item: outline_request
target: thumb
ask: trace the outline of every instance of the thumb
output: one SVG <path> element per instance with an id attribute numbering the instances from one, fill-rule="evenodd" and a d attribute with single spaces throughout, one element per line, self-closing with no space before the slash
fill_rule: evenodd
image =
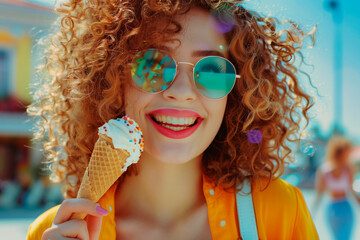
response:
<path id="1" fill-rule="evenodd" d="M 88 215 L 86 218 L 87 225 L 89 234 L 89 239 L 92 240 L 99 240 L 100 233 L 102 224 L 103 216 L 96 216 Z"/>

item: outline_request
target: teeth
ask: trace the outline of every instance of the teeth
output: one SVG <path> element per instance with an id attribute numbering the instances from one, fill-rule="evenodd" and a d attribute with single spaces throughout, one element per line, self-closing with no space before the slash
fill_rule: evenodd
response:
<path id="1" fill-rule="evenodd" d="M 190 127 L 175 127 L 164 124 L 160 124 L 164 127 L 165 127 L 174 131 L 180 131 L 188 128 Z"/>
<path id="2" fill-rule="evenodd" d="M 172 118 L 172 121 L 174 125 L 182 125 L 180 123 L 180 119 L 178 118 Z"/>
<path id="3" fill-rule="evenodd" d="M 158 122 L 166 124 L 178 125 L 182 126 L 187 125 L 191 125 L 196 121 L 196 117 L 190 117 L 180 118 L 167 116 L 161 115 L 154 115 L 154 117 L 156 120 Z"/>

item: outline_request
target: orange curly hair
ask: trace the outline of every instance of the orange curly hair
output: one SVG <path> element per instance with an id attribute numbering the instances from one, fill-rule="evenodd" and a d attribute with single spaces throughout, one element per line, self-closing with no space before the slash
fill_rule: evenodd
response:
<path id="1" fill-rule="evenodd" d="M 46 51 L 47 61 L 41 71 L 40 88 L 34 95 L 35 99 L 28 112 L 43 118 L 39 123 L 41 130 L 34 138 L 48 137 L 44 146 L 48 153 L 47 160 L 51 163 L 53 174 L 60 181 L 65 180 L 65 198 L 75 197 L 82 177 L 97 139 L 97 128 L 109 120 L 124 115 L 123 85 L 127 79 L 128 64 L 138 51 L 145 48 L 153 47 L 170 39 L 181 30 L 181 26 L 174 20 L 174 16 L 186 12 L 194 6 L 210 11 L 220 23 L 232 19 L 233 27 L 225 35 L 229 45 L 229 59 L 235 66 L 241 77 L 228 97 L 228 101 L 224 119 L 219 132 L 203 156 L 203 173 L 215 183 L 226 189 L 241 188 L 241 181 L 249 175 L 255 178 L 263 176 L 271 178 L 280 175 L 291 152 L 285 142 L 298 140 L 302 121 L 309 122 L 308 111 L 313 104 L 312 98 L 301 89 L 297 75 L 299 71 L 295 64 L 295 58 L 302 60 L 301 50 L 304 41 L 309 35 L 314 41 L 314 30 L 306 35 L 292 22 L 280 23 L 274 18 L 265 17 L 241 7 L 243 1 L 179 0 L 139 0 L 129 1 L 107 0 L 69 0 L 56 9 L 62 24 L 57 34 L 52 36 L 50 46 Z M 246 134 L 255 129 L 260 130 L 262 134 L 262 141 L 256 145 L 248 141 Z M 288 26 L 286 30 L 276 30 L 279 25 Z M 161 21 L 167 25 L 156 24 Z"/>

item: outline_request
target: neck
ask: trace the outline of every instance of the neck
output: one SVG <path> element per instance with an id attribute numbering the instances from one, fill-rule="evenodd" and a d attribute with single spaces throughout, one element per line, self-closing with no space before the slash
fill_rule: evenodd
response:
<path id="1" fill-rule="evenodd" d="M 122 184 L 118 188 L 116 196 L 116 214 L 122 217 L 137 216 L 142 219 L 147 219 L 152 222 L 156 222 L 164 226 L 169 225 L 184 218 L 196 209 L 204 205 L 205 201 L 202 189 L 201 156 L 192 160 L 182 164 L 171 164 L 162 162 L 144 153 L 141 158 L 138 164 L 139 172 L 139 176 L 127 176 Z"/>

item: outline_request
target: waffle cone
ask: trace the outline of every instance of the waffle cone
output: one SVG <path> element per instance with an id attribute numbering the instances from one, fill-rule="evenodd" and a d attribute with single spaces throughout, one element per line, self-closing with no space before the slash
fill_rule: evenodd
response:
<path id="1" fill-rule="evenodd" d="M 87 168 L 84 174 L 77 196 L 77 198 L 85 198 L 97 202 L 106 192 L 121 175 L 123 173 L 122 168 L 125 164 L 126 160 L 130 155 L 126 150 L 114 149 L 111 138 L 104 135 L 100 135 L 100 137 L 96 143 Z M 85 219 L 86 214 L 81 213 L 77 213 L 72 216 L 73 219 Z"/>
<path id="2" fill-rule="evenodd" d="M 124 166 L 127 158 L 129 157 L 129 153 L 125 150 L 118 149 L 114 149 L 111 139 L 105 135 L 101 135 L 99 139 L 96 143 L 87 168 L 84 174 L 80 188 L 78 192 L 77 198 L 85 198 L 97 202 L 113 184 L 122 174 L 122 170 L 121 170 Z"/>

